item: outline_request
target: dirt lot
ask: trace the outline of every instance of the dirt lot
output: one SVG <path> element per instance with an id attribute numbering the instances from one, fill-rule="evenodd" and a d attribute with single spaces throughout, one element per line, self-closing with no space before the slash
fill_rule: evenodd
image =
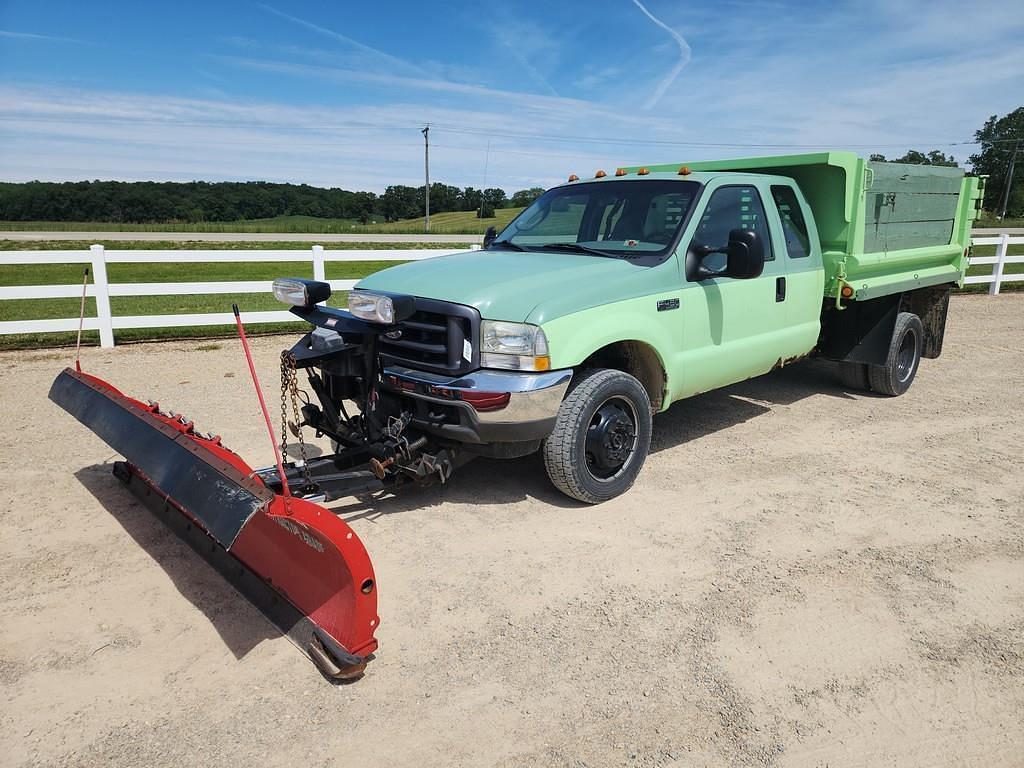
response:
<path id="1" fill-rule="evenodd" d="M 504 464 L 482 460 L 462 469 L 447 488 L 341 503 L 335 510 L 353 525 L 372 555 L 380 587 L 380 651 L 365 680 L 338 688 L 323 681 L 308 661 L 126 493 L 110 475 L 111 450 L 44 398 L 50 381 L 70 355 L 37 352 L 0 354 L 0 417 L 8 435 L 0 452 L 2 623 L 0 630 L 0 761 L 3 765 L 540 766 L 1024 766 L 1024 296 L 955 298 L 943 358 L 925 362 L 911 393 L 895 400 L 845 392 L 828 365 L 813 361 L 678 404 L 655 420 L 654 452 L 633 491 L 595 509 L 572 504 L 549 487 L 536 456 Z M 208 350 L 191 341 L 86 350 L 83 366 L 129 391 L 185 412 L 256 464 L 270 458 L 240 351 L 233 342 Z M 275 390 L 276 353 L 289 339 L 276 336 L 255 343 L 268 392 Z"/>

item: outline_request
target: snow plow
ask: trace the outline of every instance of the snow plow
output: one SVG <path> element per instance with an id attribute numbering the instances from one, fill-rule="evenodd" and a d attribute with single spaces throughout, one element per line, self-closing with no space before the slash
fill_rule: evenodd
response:
<path id="1" fill-rule="evenodd" d="M 256 470 L 221 443 L 221 437 L 200 432 L 188 417 L 162 411 L 158 403 L 136 400 L 77 366 L 63 370 L 53 383 L 48 397 L 86 426 L 126 460 L 116 462 L 112 471 L 166 523 L 271 619 L 331 680 L 350 680 L 360 677 L 377 647 L 377 587 L 372 565 L 363 544 L 347 524 L 318 503 L 410 482 L 422 484 L 446 481 L 453 468 L 454 453 L 411 426 L 414 416 L 382 388 L 385 377 L 377 347 L 379 337 L 393 327 L 393 323 L 362 321 L 346 311 L 315 305 L 331 293 L 328 284 L 305 280 L 275 281 L 275 293 L 292 291 L 293 311 L 316 326 L 281 357 L 281 443 L 277 444 L 236 305 L 236 322 L 277 458 L 276 465 Z M 308 458 L 302 428 L 330 438 L 335 453 Z M 412 313 L 412 297 L 392 297 L 403 318 Z M 299 386 L 297 372 L 305 370 L 319 406 Z M 358 412 L 349 417 L 346 402 Z"/>

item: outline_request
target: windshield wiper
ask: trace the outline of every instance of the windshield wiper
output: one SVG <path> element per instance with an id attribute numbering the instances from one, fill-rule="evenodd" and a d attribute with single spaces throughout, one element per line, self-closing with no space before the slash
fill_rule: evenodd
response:
<path id="1" fill-rule="evenodd" d="M 582 245 L 578 243 L 549 243 L 533 246 L 536 248 L 544 249 L 561 250 L 580 253 L 584 253 L 607 257 L 615 257 L 615 254 L 602 250 Z"/>
<path id="2" fill-rule="evenodd" d="M 509 248 L 514 250 L 523 251 L 527 250 L 522 246 L 512 242 L 509 240 L 496 240 L 491 243 L 489 247 L 500 246 Z"/>

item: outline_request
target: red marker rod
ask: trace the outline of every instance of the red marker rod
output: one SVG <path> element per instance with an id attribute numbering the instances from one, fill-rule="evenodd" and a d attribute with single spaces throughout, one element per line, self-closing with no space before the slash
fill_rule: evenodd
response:
<path id="1" fill-rule="evenodd" d="M 80 351 L 81 339 L 84 322 L 85 306 L 89 272 L 89 268 L 85 267 L 83 277 L 83 286 L 81 299 L 79 323 L 76 345 L 76 355 L 75 362 L 76 370 L 81 372 L 80 359 Z"/>
<path id="2" fill-rule="evenodd" d="M 291 494 L 285 474 L 282 459 L 258 378 L 237 304 L 232 304 L 237 328 L 260 405 L 274 452 L 278 472 L 281 483 L 283 494 L 286 498 L 290 498 Z"/>

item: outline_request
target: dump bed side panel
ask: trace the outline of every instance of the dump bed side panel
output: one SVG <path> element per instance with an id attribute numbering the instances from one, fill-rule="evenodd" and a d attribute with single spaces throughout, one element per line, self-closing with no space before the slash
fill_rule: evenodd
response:
<path id="1" fill-rule="evenodd" d="M 863 251 L 867 253 L 892 251 L 947 244 L 951 243 L 964 172 L 959 168 L 877 162 L 867 162 L 871 186 L 866 190 Z"/>

